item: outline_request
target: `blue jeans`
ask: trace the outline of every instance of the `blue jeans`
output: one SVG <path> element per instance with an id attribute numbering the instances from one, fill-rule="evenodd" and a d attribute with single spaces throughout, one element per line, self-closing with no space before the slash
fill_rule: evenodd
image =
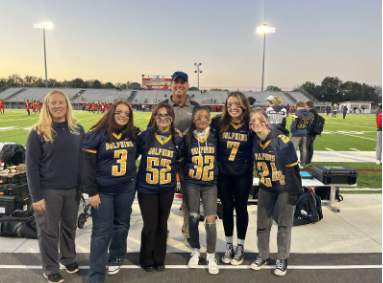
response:
<path id="1" fill-rule="evenodd" d="M 105 281 L 106 271 L 105 261 L 108 249 L 110 254 L 109 265 L 122 265 L 127 251 L 127 239 L 130 226 L 130 218 L 132 211 L 132 204 L 134 199 L 136 183 L 136 179 L 133 179 L 129 184 L 118 189 L 112 190 L 109 192 L 100 191 L 99 194 L 101 203 L 98 210 L 92 208 L 92 213 L 93 225 L 91 239 L 91 247 L 89 263 L 90 267 L 88 276 L 89 282 L 93 282 L 97 283 Z"/>

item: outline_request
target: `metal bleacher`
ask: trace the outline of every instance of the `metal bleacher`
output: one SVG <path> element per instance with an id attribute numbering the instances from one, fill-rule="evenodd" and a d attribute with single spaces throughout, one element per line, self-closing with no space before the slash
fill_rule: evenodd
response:
<path id="1" fill-rule="evenodd" d="M 27 99 L 31 101 L 32 100 L 43 101 L 46 95 L 51 91 L 55 89 L 56 88 L 27 88 L 22 92 L 6 100 L 6 102 L 23 102 L 27 100 Z M 68 95 L 69 99 L 70 99 L 80 91 L 82 89 L 77 89 L 61 88 L 59 89 Z M 16 88 L 12 88 L 10 89 L 14 89 Z"/>
<path id="2" fill-rule="evenodd" d="M 22 89 L 23 91 L 23 87 L 19 87 L 17 88 L 9 88 L 4 91 L 0 93 L 0 98 L 5 100 L 6 99 L 11 96 L 17 92 L 21 91 Z"/>
<path id="3" fill-rule="evenodd" d="M 82 89 L 82 92 L 80 96 L 76 97 L 80 102 L 103 102 L 112 103 L 117 100 L 121 99 L 128 100 L 129 97 L 132 92 L 131 90 L 122 90 L 122 91 L 110 89 Z M 76 102 L 77 100 L 73 101 Z"/>

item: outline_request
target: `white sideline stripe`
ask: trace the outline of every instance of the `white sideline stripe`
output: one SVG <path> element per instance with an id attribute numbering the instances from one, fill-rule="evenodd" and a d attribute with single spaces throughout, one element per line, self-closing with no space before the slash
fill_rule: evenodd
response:
<path id="1" fill-rule="evenodd" d="M 345 188 L 340 188 L 341 191 L 382 191 L 382 189 L 380 188 L 357 188 L 353 189 Z"/>
<path id="2" fill-rule="evenodd" d="M 356 151 L 361 151 L 359 150 L 354 148 L 350 148 L 351 150 Z"/>
<path id="3" fill-rule="evenodd" d="M 329 148 L 324 148 L 329 151 L 335 151 Z"/>
<path id="4" fill-rule="evenodd" d="M 323 270 L 352 269 L 382 269 L 382 265 L 339 265 L 315 266 L 289 265 L 287 269 L 304 270 Z M 42 266 L 32 265 L 0 265 L 0 269 L 19 269 L 38 270 L 42 270 L 43 268 Z M 228 265 L 218 265 L 219 269 L 235 269 L 233 270 L 243 269 L 241 270 L 251 269 L 249 265 L 232 266 Z M 189 269 L 188 265 L 166 265 L 166 269 Z M 123 265 L 119 268 L 124 269 L 141 269 L 141 267 L 137 265 Z M 206 269 L 209 267 L 206 265 L 199 265 L 196 269 Z M 275 266 L 262 266 L 262 269 L 275 269 Z M 90 269 L 90 266 L 79 266 L 79 268 L 85 270 Z M 60 269 L 65 269 L 65 267 L 60 267 Z"/>

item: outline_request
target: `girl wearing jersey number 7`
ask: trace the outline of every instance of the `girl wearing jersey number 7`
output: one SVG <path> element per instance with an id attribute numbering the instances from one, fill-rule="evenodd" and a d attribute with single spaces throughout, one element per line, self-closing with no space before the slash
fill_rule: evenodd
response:
<path id="1" fill-rule="evenodd" d="M 251 159 L 251 142 L 248 135 L 249 129 L 249 104 L 245 95 L 240 92 L 230 93 L 224 104 L 223 114 L 212 119 L 212 126 L 219 134 L 217 147 L 218 167 L 218 181 L 217 185 L 219 194 L 223 208 L 223 223 L 226 239 L 226 251 L 221 260 L 224 263 L 230 263 L 233 265 L 240 265 L 244 259 L 244 245 L 248 224 L 248 216 L 247 205 L 249 194 L 253 180 L 253 163 Z M 234 207 L 236 210 L 237 246 L 235 252 L 233 246 L 233 239 L 234 221 L 233 213 Z"/>
<path id="2" fill-rule="evenodd" d="M 298 160 L 296 152 L 293 144 L 285 134 L 289 134 L 287 130 L 283 128 L 271 129 L 270 121 L 265 111 L 262 108 L 258 107 L 251 112 L 250 119 L 251 130 L 255 133 L 252 143 L 252 157 L 255 163 L 260 179 L 260 189 L 258 195 L 257 228 L 258 245 L 259 253 L 258 257 L 251 265 L 252 270 L 260 270 L 262 266 L 268 263 L 269 259 L 269 242 L 274 206 L 278 205 L 279 212 L 278 219 L 278 232 L 277 236 L 278 256 L 274 273 L 279 276 L 285 276 L 287 269 L 287 261 L 289 254 L 291 238 L 291 230 L 293 222 L 294 207 L 302 192 L 301 178 L 299 173 Z"/>

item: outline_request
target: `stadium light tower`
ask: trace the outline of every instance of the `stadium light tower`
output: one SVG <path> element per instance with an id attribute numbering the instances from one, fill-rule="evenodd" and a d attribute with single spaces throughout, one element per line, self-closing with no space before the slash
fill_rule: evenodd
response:
<path id="1" fill-rule="evenodd" d="M 53 28 L 53 24 L 48 22 L 44 23 L 44 22 L 40 23 L 35 23 L 33 24 L 34 28 L 42 28 L 43 30 L 43 37 L 44 53 L 45 71 L 45 82 L 46 88 L 48 88 L 47 73 L 46 53 L 45 35 L 45 29 L 51 29 Z"/>
<path id="2" fill-rule="evenodd" d="M 201 63 L 194 63 L 194 64 L 197 68 L 197 70 L 195 70 L 195 73 L 197 73 L 197 87 L 199 91 L 199 74 L 203 72 L 198 68 L 203 64 Z"/>
<path id="3" fill-rule="evenodd" d="M 263 58 L 262 75 L 262 80 L 261 91 L 265 90 L 264 89 L 264 78 L 265 60 L 266 36 L 267 33 L 275 33 L 275 28 L 271 27 L 268 27 L 267 24 L 262 25 L 264 26 L 257 27 L 256 32 L 264 35 L 264 39 L 263 54 Z"/>

